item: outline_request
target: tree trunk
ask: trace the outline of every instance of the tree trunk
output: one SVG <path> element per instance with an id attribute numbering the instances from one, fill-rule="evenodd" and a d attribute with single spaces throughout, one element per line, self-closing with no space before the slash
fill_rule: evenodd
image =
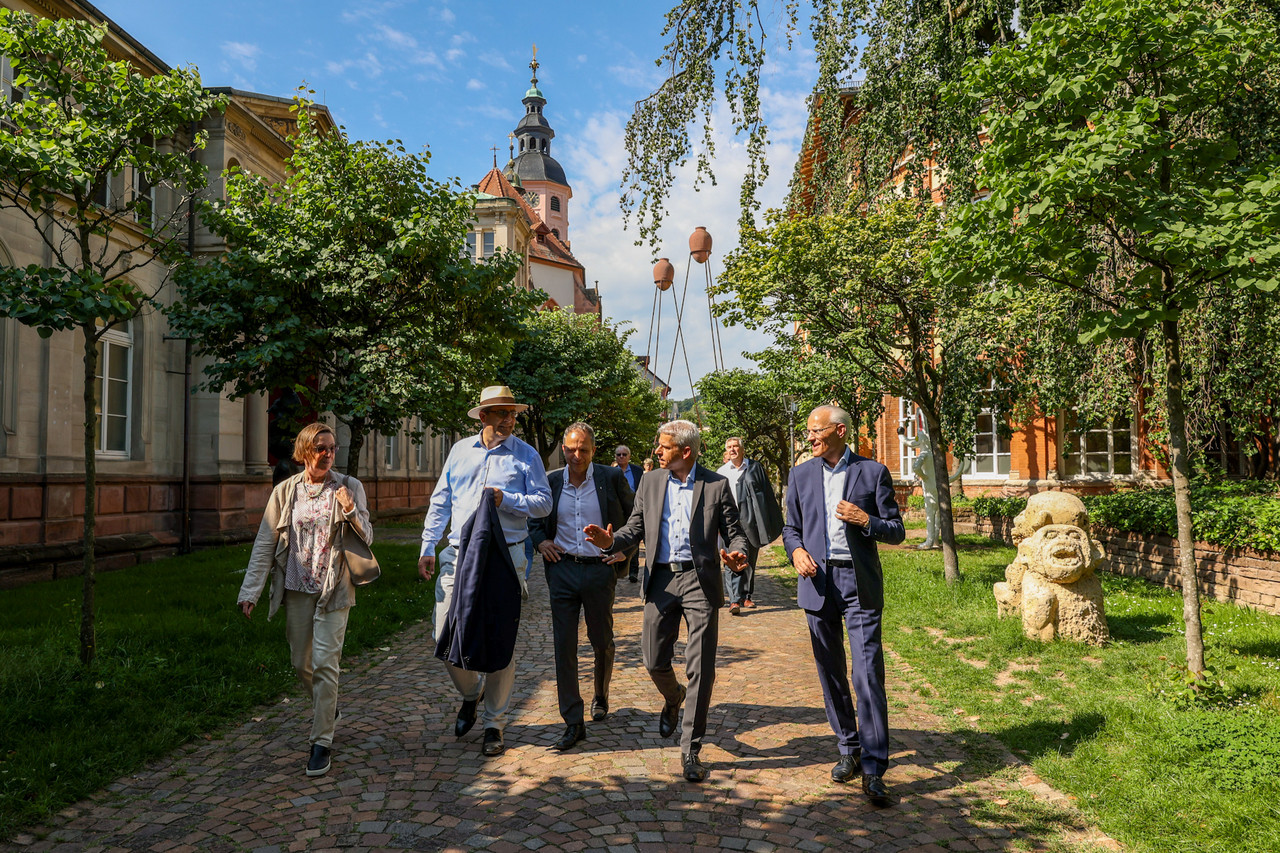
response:
<path id="1" fill-rule="evenodd" d="M 82 327 L 84 337 L 83 378 L 85 486 L 85 500 L 83 541 L 83 588 L 80 633 L 80 660 L 85 667 L 93 666 L 96 656 L 95 577 L 96 486 L 97 417 L 94 392 L 97 368 L 97 342 L 94 325 L 91 323 Z"/>
<path id="2" fill-rule="evenodd" d="M 952 584 L 960 580 L 951 497 L 949 474 L 945 449 L 941 435 L 941 424 L 931 411 L 923 409 L 927 421 L 931 454 L 938 500 L 938 520 L 944 567 L 944 577 L 948 584 Z"/>
<path id="3" fill-rule="evenodd" d="M 348 449 L 348 458 L 345 472 L 347 476 L 358 479 L 359 461 L 367 433 L 366 424 L 364 417 L 356 417 L 348 422 L 350 433 Z"/>
<path id="4" fill-rule="evenodd" d="M 1199 679 L 1204 677 L 1204 653 L 1190 501 L 1191 468 L 1187 448 L 1183 369 L 1181 362 L 1180 337 L 1177 321 L 1162 321 L 1166 360 L 1166 382 L 1170 453 L 1177 519 L 1177 533 L 1186 643 L 1187 668 L 1190 674 Z"/>

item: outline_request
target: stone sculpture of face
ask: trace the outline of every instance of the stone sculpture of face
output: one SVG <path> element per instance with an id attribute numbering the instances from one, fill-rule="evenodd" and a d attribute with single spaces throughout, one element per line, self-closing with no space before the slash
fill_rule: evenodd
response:
<path id="1" fill-rule="evenodd" d="M 1042 527 L 1024 541 L 1019 547 L 1019 554 L 1025 554 L 1029 570 L 1051 581 L 1059 583 L 1071 583 L 1083 577 L 1094 564 L 1092 543 L 1087 533 L 1080 528 L 1072 525 L 1053 524 Z"/>

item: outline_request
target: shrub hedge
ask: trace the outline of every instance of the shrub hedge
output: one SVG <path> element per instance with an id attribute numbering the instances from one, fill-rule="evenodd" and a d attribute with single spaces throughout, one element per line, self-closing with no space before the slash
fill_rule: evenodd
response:
<path id="1" fill-rule="evenodd" d="M 1199 478 L 1192 482 L 1193 537 L 1197 540 L 1227 548 L 1246 547 L 1259 551 L 1280 552 L 1280 497 L 1275 483 L 1256 481 L 1220 481 Z M 1122 532 L 1176 537 L 1176 512 L 1172 485 L 1164 487 L 1082 496 L 1094 525 Z M 972 507 L 976 515 L 984 517 L 1014 517 L 1026 507 L 1026 497 L 980 497 L 973 500 Z"/>

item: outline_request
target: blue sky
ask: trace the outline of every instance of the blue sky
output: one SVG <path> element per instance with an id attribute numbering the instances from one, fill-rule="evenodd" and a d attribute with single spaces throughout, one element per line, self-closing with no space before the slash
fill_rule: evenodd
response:
<path id="1" fill-rule="evenodd" d="M 507 160 L 507 137 L 524 111 L 520 100 L 528 86 L 532 43 L 538 44 L 539 84 L 549 102 L 544 112 L 557 133 L 551 153 L 564 167 L 574 194 L 569 207 L 571 248 L 586 268 L 588 284 L 598 280 L 607 318 L 633 325 L 632 350 L 644 354 L 651 328 L 653 252 L 633 245 L 637 232 L 624 229 L 616 198 L 625 158 L 623 130 L 633 104 L 662 81 L 653 61 L 660 53 L 666 2 L 617 3 L 521 2 L 460 3 L 447 0 L 391 0 L 361 4 L 280 0 L 223 0 L 217 4 L 146 0 L 95 0 L 95 4 L 169 65 L 197 65 L 205 83 L 289 97 L 304 81 L 354 138 L 399 138 L 412 150 L 429 149 L 433 176 L 473 185 L 489 169 L 496 145 L 500 164 Z M 715 237 L 712 271 L 736 241 L 737 187 L 745 161 L 745 146 L 721 131 L 717 145 L 718 186 L 696 191 L 687 172 L 673 192 L 660 252 L 676 264 L 678 285 L 685 279 L 688 233 L 701 224 Z M 814 80 L 814 57 L 801 38 L 794 50 L 771 58 L 764 80 L 763 97 L 771 130 L 771 178 L 761 194 L 763 206 L 780 206 L 802 140 L 806 99 Z M 713 367 L 704 294 L 691 283 L 684 326 L 694 380 Z M 768 342 L 752 332 L 733 328 L 723 331 L 723 350 L 730 366 L 748 366 L 740 351 L 760 349 Z M 674 326 L 663 320 L 659 373 L 671 362 Z M 679 356 L 672 377 L 673 397 L 691 393 Z M 779 21 L 764 19 L 770 37 L 782 35 Z M 722 110 L 717 127 L 730 127 Z"/>

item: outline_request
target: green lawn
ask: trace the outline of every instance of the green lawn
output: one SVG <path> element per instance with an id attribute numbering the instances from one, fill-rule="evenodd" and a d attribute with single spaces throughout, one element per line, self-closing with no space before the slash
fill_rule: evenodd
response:
<path id="1" fill-rule="evenodd" d="M 1101 649 L 1066 642 L 1044 645 L 1025 639 L 1016 620 L 998 620 L 990 586 L 1001 579 L 1014 550 L 974 537 L 961 537 L 963 581 L 952 589 L 943 581 L 940 552 L 881 551 L 886 580 L 885 645 L 910 664 L 919 681 L 914 687 L 962 738 L 975 731 L 996 737 L 1027 762 L 1048 782 L 1073 797 L 1095 825 L 1136 851 L 1280 851 L 1280 618 L 1208 600 L 1202 606 L 1208 660 L 1215 686 L 1203 696 L 1191 695 L 1178 675 L 1185 655 L 1179 594 L 1141 581 L 1103 575 L 1107 616 L 1114 642 Z M 975 751 L 974 762 L 996 768 L 991 756 Z"/>
<path id="2" fill-rule="evenodd" d="M 252 621 L 246 621 L 234 605 L 250 548 L 243 546 L 211 550 L 98 576 L 98 663 L 88 672 L 78 663 L 79 577 L 32 585 L 0 593 L 0 840 L 193 738 L 243 719 L 251 708 L 295 688 L 282 615 L 268 622 L 265 592 Z M 378 582 L 359 592 L 344 644 L 347 656 L 384 643 L 387 637 L 430 614 L 434 585 L 419 582 L 416 575 L 417 545 L 374 544 L 384 572 Z"/>

